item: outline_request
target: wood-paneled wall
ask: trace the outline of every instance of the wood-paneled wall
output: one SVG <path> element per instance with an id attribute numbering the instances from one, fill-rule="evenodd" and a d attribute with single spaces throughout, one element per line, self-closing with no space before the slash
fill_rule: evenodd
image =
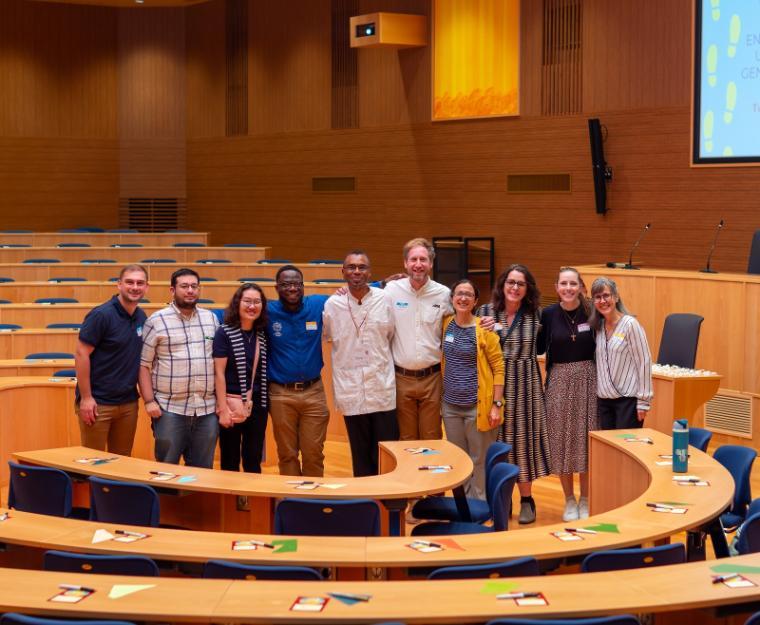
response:
<path id="1" fill-rule="evenodd" d="M 325 131 L 319 122 L 304 118 L 301 130 L 281 120 L 297 118 L 302 103 L 280 99 L 279 119 L 265 132 L 261 124 L 254 125 L 249 136 L 230 140 L 199 134 L 190 137 L 188 145 L 188 190 L 190 219 L 195 228 L 209 230 L 217 243 L 242 233 L 273 246 L 273 255 L 302 260 L 316 256 L 337 256 L 357 245 L 368 248 L 379 274 L 398 269 L 402 242 L 415 235 L 495 235 L 498 267 L 520 260 L 534 268 L 545 291 L 550 290 L 554 271 L 560 264 L 623 260 L 644 223 L 653 223 L 635 258 L 649 265 L 697 269 L 703 264 L 715 224 L 723 216 L 728 224 L 713 261 L 718 269 L 740 271 L 745 268 L 751 231 L 760 226 L 753 198 L 760 174 L 756 168 L 693 169 L 688 165 L 691 1 L 660 2 L 656 0 L 583 0 L 583 115 L 541 117 L 541 3 L 524 2 L 521 30 L 523 110 L 521 118 L 431 124 L 429 120 L 430 75 L 429 50 L 361 50 L 359 58 L 360 127 L 356 130 Z M 595 215 L 586 119 L 598 115 L 609 132 L 604 150 L 615 177 L 609 188 L 609 214 Z M 573 191 L 567 194 L 507 194 L 506 175 L 512 173 L 570 173 Z M 302 30 L 282 30 L 275 51 L 258 50 L 257 70 L 270 73 L 282 67 L 282 51 L 302 52 Z M 302 98 L 321 110 L 328 94 L 308 80 L 311 64 L 290 65 L 290 84 L 303 86 Z M 357 176 L 357 192 L 349 194 L 313 194 L 311 176 Z M 362 0 L 361 11 L 394 10 L 430 13 L 430 1 Z"/>
<path id="2" fill-rule="evenodd" d="M 170 8 L 153 8 L 146 10 L 118 9 L 118 109 L 120 152 L 120 197 L 186 197 L 186 169 L 185 146 L 186 125 L 185 28 L 184 11 Z"/>
<path id="3" fill-rule="evenodd" d="M 114 11 L 103 7 L 64 6 L 15 0 L 4 0 L 0 5 L 0 210 L 3 228 L 23 227 L 44 230 L 90 224 L 115 226 L 117 213 L 118 168 L 116 102 L 116 20 Z"/>

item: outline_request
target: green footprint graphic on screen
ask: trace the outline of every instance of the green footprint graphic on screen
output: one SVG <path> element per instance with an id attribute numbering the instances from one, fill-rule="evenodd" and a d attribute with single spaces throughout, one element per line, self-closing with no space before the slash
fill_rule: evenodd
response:
<path id="1" fill-rule="evenodd" d="M 737 88 L 735 82 L 732 81 L 728 83 L 726 91 L 726 109 L 723 116 L 724 123 L 729 124 L 733 121 L 733 112 L 736 106 L 737 94 Z"/>
<path id="2" fill-rule="evenodd" d="M 738 43 L 741 32 L 741 22 L 740 17 L 735 13 L 731 18 L 729 28 L 729 43 L 727 53 L 729 58 L 734 58 L 736 54 L 736 44 Z"/>

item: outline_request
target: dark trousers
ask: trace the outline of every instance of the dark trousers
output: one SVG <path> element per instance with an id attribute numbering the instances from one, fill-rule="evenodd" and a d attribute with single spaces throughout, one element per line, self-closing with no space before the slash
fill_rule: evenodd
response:
<path id="1" fill-rule="evenodd" d="M 399 432 L 395 409 L 394 410 L 357 415 L 343 415 L 350 443 L 353 471 L 354 477 L 360 477 L 378 474 L 378 441 L 399 440 Z"/>
<path id="2" fill-rule="evenodd" d="M 623 397 L 613 399 L 597 398 L 597 414 L 600 426 L 602 430 L 613 429 L 624 429 L 639 428 L 643 427 L 643 421 L 639 421 L 637 415 L 637 398 L 633 397 Z"/>
<path id="3" fill-rule="evenodd" d="M 253 410 L 251 416 L 242 423 L 237 423 L 229 428 L 219 427 L 219 441 L 222 470 L 235 471 L 240 471 L 241 456 L 244 472 L 261 473 L 261 465 L 268 415 L 267 410 L 256 406 Z"/>

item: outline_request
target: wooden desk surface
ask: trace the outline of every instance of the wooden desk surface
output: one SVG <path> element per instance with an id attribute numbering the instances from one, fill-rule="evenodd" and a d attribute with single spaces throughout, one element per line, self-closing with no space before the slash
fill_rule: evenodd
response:
<path id="1" fill-rule="evenodd" d="M 7 244 L 24 244 L 36 246 L 52 246 L 66 242 L 87 243 L 91 245 L 108 245 L 122 243 L 137 243 L 145 245 L 154 245 L 171 246 L 175 243 L 187 243 L 192 242 L 207 245 L 208 233 L 204 232 L 169 233 L 170 232 L 152 233 L 141 232 L 135 233 L 101 232 L 92 233 L 88 232 L 46 232 L 12 233 L 0 233 L 0 245 Z"/>
<path id="2" fill-rule="evenodd" d="M 138 552 L 158 559 L 200 561 L 215 558 L 222 558 L 264 563 L 312 564 L 329 562 L 339 566 L 391 567 L 434 566 L 496 562 L 529 555 L 542 559 L 581 555 L 595 550 L 617 548 L 654 541 L 703 524 L 724 510 L 733 497 L 733 481 L 727 471 L 709 456 L 691 447 L 690 472 L 710 481 L 710 487 L 690 487 L 674 485 L 670 467 L 655 466 L 660 454 L 670 453 L 670 437 L 648 430 L 637 430 L 643 436 L 650 436 L 656 444 L 628 443 L 618 436 L 626 432 L 616 431 L 594 433 L 593 445 L 603 445 L 610 453 L 633 459 L 639 468 L 639 474 L 651 480 L 641 495 L 617 508 L 593 516 L 581 522 L 561 523 L 509 532 L 454 536 L 455 545 L 442 551 L 423 554 L 409 548 L 410 537 L 374 537 L 361 540 L 361 545 L 346 539 L 321 538 L 316 541 L 300 539 L 297 553 L 274 554 L 269 550 L 233 553 L 230 548 L 232 540 L 254 537 L 269 540 L 282 537 L 235 533 L 195 532 L 157 528 L 145 528 L 151 538 L 130 544 L 108 543 L 90 544 L 94 529 L 116 526 L 16 513 L 23 523 L 14 523 L 13 518 L 0 525 L 0 541 L 23 544 L 35 533 L 28 528 L 40 526 L 38 546 L 99 553 Z M 576 542 L 562 542 L 550 534 L 569 526 L 590 527 L 604 523 L 617 525 L 618 532 L 600 532 Z M 682 515 L 654 513 L 646 502 L 681 501 L 689 503 L 687 514 Z M 69 451 L 63 455 L 64 461 L 53 466 L 68 469 L 76 456 Z M 613 487 L 629 476 L 612 475 L 610 481 Z M 22 526 L 23 535 L 17 536 L 14 528 Z M 114 467 L 119 462 L 91 468 Z M 441 456 L 421 456 L 429 459 Z M 25 458 L 29 454 L 15 454 Z"/>
<path id="3" fill-rule="evenodd" d="M 590 574 L 575 574 L 499 580 L 413 581 L 397 582 L 287 582 L 126 577 L 35 571 L 0 569 L 0 611 L 15 611 L 46 616 L 182 622 L 243 623 L 273 623 L 282 624 L 308 622 L 352 624 L 399 620 L 409 623 L 472 623 L 505 616 L 562 618 L 624 613 L 669 612 L 760 600 L 760 572 L 744 573 L 757 585 L 747 588 L 731 589 L 722 584 L 712 584 L 712 566 L 724 563 L 713 560 L 666 567 Z M 311 613 L 289 611 L 298 596 L 326 597 L 329 592 L 365 593 L 371 595 L 370 601 L 347 605 L 333 598 L 328 601 L 323 611 Z M 542 592 L 549 605 L 537 607 L 521 607 L 511 600 L 497 600 L 495 588 Z M 78 603 L 66 604 L 47 601 L 62 583 L 92 587 L 96 592 Z M 119 599 L 109 599 L 108 594 L 114 584 L 145 584 L 154 586 Z M 754 554 L 731 559 L 730 565 L 760 567 L 760 555 Z"/>
<path id="4" fill-rule="evenodd" d="M 17 281 L 43 281 L 63 277 L 81 277 L 93 281 L 106 281 L 118 275 L 123 265 L 115 264 L 84 264 L 72 263 L 32 264 L 18 263 L 0 263 L 0 276 L 12 278 Z M 236 281 L 244 277 L 274 278 L 281 264 L 259 264 L 255 262 L 216 263 L 212 264 L 205 263 L 185 262 L 183 266 L 191 268 L 198 272 L 201 278 L 216 278 L 220 280 Z M 341 266 L 333 264 L 294 263 L 302 272 L 306 281 L 328 278 L 342 278 Z M 145 265 L 150 281 L 168 281 L 172 273 L 178 268 L 176 263 L 153 263 Z"/>
<path id="5" fill-rule="evenodd" d="M 391 470 L 381 475 L 357 478 L 309 478 L 325 484 L 344 484 L 338 489 L 322 487 L 312 490 L 300 490 L 287 482 L 300 479 L 290 476 L 231 472 L 163 463 L 138 458 L 121 456 L 115 461 L 95 466 L 75 462 L 76 458 L 115 456 L 78 446 L 42 450 L 15 452 L 14 459 L 24 463 L 55 467 L 70 472 L 88 476 L 95 475 L 110 479 L 143 483 L 153 486 L 186 491 L 250 496 L 346 499 L 365 498 L 380 500 L 413 498 L 432 493 L 442 492 L 463 484 L 472 474 L 473 466 L 469 455 L 448 441 L 388 441 L 380 443 L 381 465 L 386 459 Z M 151 481 L 151 471 L 165 471 L 175 473 L 179 476 L 194 475 L 198 479 L 188 483 L 178 483 L 177 479 L 165 482 Z M 404 450 L 421 444 L 439 451 L 438 455 L 414 455 Z M 453 467 L 451 471 L 440 473 L 417 469 L 428 464 L 448 464 Z"/>
<path id="6" fill-rule="evenodd" d="M 240 248 L 222 247 L 182 247 L 148 246 L 138 248 L 126 247 L 52 247 L 4 248 L 0 247 L 0 263 L 20 263 L 27 259 L 42 258 L 50 258 L 65 262 L 77 262 L 90 259 L 111 259 L 117 262 L 111 264 L 139 263 L 142 259 L 155 258 L 168 258 L 176 261 L 177 269 L 182 263 L 208 259 L 224 259 L 234 262 L 252 262 L 268 258 L 271 247 Z"/>

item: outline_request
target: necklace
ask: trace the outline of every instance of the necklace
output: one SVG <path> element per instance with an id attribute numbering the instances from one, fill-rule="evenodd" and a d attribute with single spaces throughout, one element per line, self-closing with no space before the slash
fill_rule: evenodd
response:
<path id="1" fill-rule="evenodd" d="M 354 316 L 351 304 L 351 299 L 348 293 L 346 295 L 348 308 L 351 319 L 354 326 L 357 338 L 360 337 L 361 331 L 366 322 L 368 317 L 369 311 L 365 312 L 364 317 L 358 325 L 356 319 Z"/>
<path id="2" fill-rule="evenodd" d="M 570 332 L 571 341 L 574 342 L 576 341 L 576 321 L 578 313 L 580 307 L 576 308 L 572 317 L 570 315 L 565 309 L 560 306 L 560 308 L 563 312 L 563 316 Z"/>
<path id="3" fill-rule="evenodd" d="M 253 338 L 255 334 L 254 329 L 248 330 L 242 330 L 242 327 L 241 329 L 241 333 L 249 345 L 251 345 Z"/>

